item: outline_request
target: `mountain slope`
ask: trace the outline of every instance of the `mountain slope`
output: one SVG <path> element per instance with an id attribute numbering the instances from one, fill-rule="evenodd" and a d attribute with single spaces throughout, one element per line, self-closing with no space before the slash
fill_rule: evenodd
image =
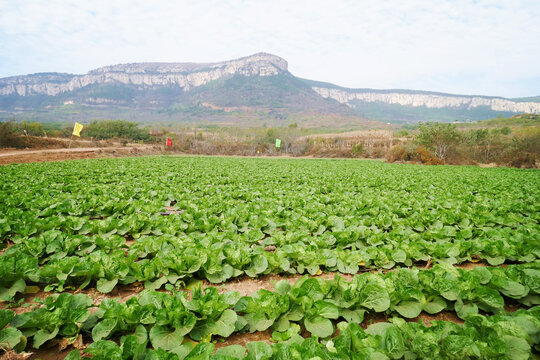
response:
<path id="1" fill-rule="evenodd" d="M 429 120 L 433 119 L 441 121 L 489 119 L 495 117 L 500 114 L 509 116 L 518 113 L 540 113 L 540 106 L 535 97 L 519 99 L 507 99 L 500 97 L 456 95 L 436 92 L 394 89 L 386 90 L 362 89 L 348 89 L 331 84 L 305 80 L 318 94 L 325 98 L 330 98 L 347 105 L 365 116 L 385 120 L 396 121 L 417 121 L 425 118 Z"/>
<path id="2" fill-rule="evenodd" d="M 0 79 L 0 120 L 15 116 L 38 120 L 88 120 L 94 118 L 120 118 L 143 121 L 178 122 L 207 122 L 228 124 L 257 125 L 265 124 L 282 125 L 298 121 L 304 126 L 382 126 L 364 119 L 368 118 L 390 122 L 474 120 L 524 112 L 540 114 L 540 104 L 534 97 L 513 100 L 495 97 L 455 95 L 423 91 L 407 90 L 348 89 L 332 84 L 297 78 L 289 72 L 287 61 L 275 55 L 260 53 L 248 57 L 215 63 L 141 63 L 106 66 L 81 75 L 45 73 Z"/>

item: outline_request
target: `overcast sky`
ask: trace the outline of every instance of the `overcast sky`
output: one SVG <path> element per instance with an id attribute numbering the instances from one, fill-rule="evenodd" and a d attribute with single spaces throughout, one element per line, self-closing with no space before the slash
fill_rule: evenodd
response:
<path id="1" fill-rule="evenodd" d="M 345 87 L 402 88 L 438 91 L 462 94 L 496 95 L 510 97 L 540 95 L 540 0 L 462 0 L 450 1 L 428 0 L 334 0 L 330 1 L 298 0 L 245 1 L 237 0 L 158 1 L 138 0 L 46 1 L 0 0 L 0 77 L 40 72 L 65 72 L 81 74 L 104 65 L 135 62 L 206 62 L 226 60 L 261 52 L 268 52 L 285 58 L 289 63 L 289 70 L 296 76 L 334 83 Z"/>

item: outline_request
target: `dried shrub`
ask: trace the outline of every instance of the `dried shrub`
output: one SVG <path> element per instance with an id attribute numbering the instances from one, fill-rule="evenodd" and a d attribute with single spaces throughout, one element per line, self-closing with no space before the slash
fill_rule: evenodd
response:
<path id="1" fill-rule="evenodd" d="M 430 165 L 436 165 L 443 164 L 441 163 L 443 162 L 424 146 L 418 146 L 413 150 L 412 155 L 412 159 L 423 164 Z"/>
<path id="2" fill-rule="evenodd" d="M 400 144 L 393 147 L 388 151 L 386 158 L 387 162 L 414 162 L 429 165 L 437 165 L 443 163 L 429 150 L 423 146 L 415 146 L 411 144 L 404 145 Z"/>
<path id="3" fill-rule="evenodd" d="M 402 162 L 411 161 L 410 152 L 410 147 L 405 145 L 399 144 L 400 145 L 393 146 L 387 153 L 387 154 L 386 158 L 387 162 Z"/>
<path id="4" fill-rule="evenodd" d="M 504 158 L 509 166 L 520 168 L 536 168 L 536 155 L 533 153 L 514 149 L 506 152 Z"/>

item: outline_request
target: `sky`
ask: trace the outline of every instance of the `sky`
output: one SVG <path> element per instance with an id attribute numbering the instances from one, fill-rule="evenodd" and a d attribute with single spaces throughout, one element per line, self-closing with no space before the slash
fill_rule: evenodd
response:
<path id="1" fill-rule="evenodd" d="M 320 1 L 316 0 L 195 0 L 191 1 L 105 0 L 80 1 L 48 0 L 0 0 L 0 77 L 42 72 L 63 72 L 81 74 L 105 65 L 139 62 L 209 62 L 227 60 L 267 51 L 288 60 L 290 73 L 300 77 L 327 82 L 350 88 L 413 89 L 454 93 L 515 97 L 540 96 L 540 0 L 355 0 Z"/>

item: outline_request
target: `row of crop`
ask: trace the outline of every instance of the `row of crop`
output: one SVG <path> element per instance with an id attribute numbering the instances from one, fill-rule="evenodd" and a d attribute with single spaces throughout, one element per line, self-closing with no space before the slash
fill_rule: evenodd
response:
<path id="1" fill-rule="evenodd" d="M 384 274 L 374 274 L 368 273 L 357 275 L 349 282 L 338 276 L 330 280 L 305 276 L 291 286 L 286 280 L 278 281 L 273 292 L 262 289 L 249 296 L 240 297 L 238 291 L 219 294 L 215 286 L 204 289 L 196 288 L 189 300 L 186 292 L 165 293 L 146 290 L 124 303 L 114 300 L 104 300 L 98 307 L 96 313 L 91 314 L 92 300 L 84 294 L 75 295 L 64 293 L 46 298 L 42 307 L 16 316 L 11 322 L 12 326 L 22 331 L 26 337 L 33 337 L 33 346 L 37 348 L 45 342 L 58 336 L 70 338 L 77 336 L 80 331 L 91 333 L 94 341 L 130 334 L 149 333 L 153 346 L 169 349 L 167 344 L 173 340 L 175 344 L 186 336 L 196 341 L 208 339 L 213 335 L 227 337 L 234 332 L 253 332 L 271 329 L 277 332 L 287 331 L 291 326 L 301 325 L 314 336 L 328 337 L 335 333 L 334 322 L 342 319 L 350 322 L 359 323 L 363 321 L 365 313 L 383 313 L 400 315 L 407 318 L 415 318 L 423 311 L 433 314 L 446 310 L 455 311 L 459 317 L 465 319 L 481 310 L 493 313 L 504 311 L 505 299 L 515 299 L 527 305 L 536 305 L 540 303 L 540 263 L 496 268 L 477 267 L 472 270 L 462 270 L 438 265 L 429 270 L 419 270 L 402 269 Z"/>
<path id="2" fill-rule="evenodd" d="M 119 217 L 111 217 L 103 220 L 69 216 L 64 218 L 53 216 L 40 219 L 32 218 L 28 228 L 15 228 L 13 221 L 23 222 L 20 218 L 10 221 L 0 218 L 0 233 L 2 228 L 7 232 L 1 238 L 26 245 L 23 250 L 39 258 L 41 263 L 53 257 L 55 247 L 64 255 L 74 255 L 78 250 L 77 243 L 90 252 L 94 248 L 106 247 L 106 242 L 122 243 L 121 237 L 146 238 L 148 242 L 168 242 L 177 239 L 188 245 L 200 240 L 202 234 L 210 243 L 234 242 L 244 246 L 259 245 L 258 241 L 269 235 L 262 245 L 288 246 L 292 249 L 300 248 L 313 251 L 328 250 L 329 255 L 339 248 L 354 253 L 359 251 L 367 265 L 389 268 L 397 264 L 409 266 L 415 261 L 424 261 L 429 258 L 446 259 L 456 262 L 462 262 L 478 256 L 494 266 L 507 260 L 525 262 L 534 260 L 540 256 L 538 249 L 538 224 L 528 224 L 517 227 L 476 227 L 466 220 L 461 225 L 449 226 L 437 221 L 426 227 L 399 226 L 391 230 L 374 226 L 357 225 L 345 227 L 342 219 L 335 216 L 317 220 L 321 224 L 312 229 L 298 230 L 285 227 L 277 229 L 276 224 L 268 219 L 259 224 L 240 227 L 232 223 L 227 224 L 213 223 L 189 230 L 190 224 L 198 223 L 185 213 L 168 217 L 138 213 Z M 170 229 L 183 224 L 185 229 Z"/>
<path id="3" fill-rule="evenodd" d="M 298 329 L 292 328 L 273 339 L 279 342 L 270 345 L 264 342 L 252 342 L 247 344 L 247 349 L 239 345 L 231 345 L 215 350 L 215 344 L 185 342 L 168 351 L 161 348 L 153 350 L 148 348 L 148 339 L 144 336 L 129 335 L 121 339 L 120 346 L 111 341 L 100 340 L 90 345 L 85 351 L 96 360 L 122 359 L 189 360 L 234 360 L 238 359 L 255 360 L 286 360 L 319 359 L 323 360 L 340 359 L 437 359 L 492 359 L 496 358 L 520 360 L 530 359 L 534 351 L 540 351 L 540 306 L 532 309 L 486 317 L 479 315 L 471 316 L 461 325 L 445 321 L 434 321 L 429 327 L 421 323 L 406 322 L 398 318 L 394 318 L 389 322 L 376 323 L 363 330 L 358 324 L 342 322 L 338 326 L 340 333 L 335 338 L 324 340 L 313 337 L 305 339 L 298 335 Z M 73 350 L 66 359 L 71 360 L 80 359 L 79 350 Z"/>
<path id="4" fill-rule="evenodd" d="M 388 268 L 397 263 L 408 265 L 417 260 L 442 259 L 450 263 L 468 258 L 483 251 L 477 243 L 465 240 L 431 243 L 417 242 L 399 243 L 391 241 L 377 246 L 350 248 L 320 248 L 316 244 L 300 242 L 281 245 L 270 251 L 265 251 L 265 246 L 273 242 L 272 238 L 265 239 L 261 245 L 258 241 L 263 233 L 249 234 L 243 236 L 223 233 L 210 235 L 206 234 L 193 235 L 180 238 L 171 236 L 147 236 L 139 239 L 128 248 L 123 237 L 116 235 L 106 237 L 64 236 L 60 231 L 49 231 L 37 237 L 32 237 L 7 249 L 0 257 L 0 270 L 5 276 L 0 279 L 0 298 L 15 292 L 7 290 L 14 287 L 19 290 L 26 282 L 57 286 L 60 291 L 67 285 L 84 287 L 95 280 L 99 291 L 108 292 L 118 283 L 146 282 L 147 288 L 158 288 L 165 283 L 176 284 L 191 278 L 206 279 L 216 284 L 244 274 L 253 277 L 263 274 L 276 273 L 302 274 L 307 273 L 314 275 L 323 270 L 354 274 L 363 268 L 383 267 Z M 505 253 L 505 256 L 523 261 L 535 261 L 540 252 L 533 241 L 522 242 L 520 236 L 499 241 L 497 247 L 489 249 L 492 255 Z M 488 258 L 499 264 L 505 258 Z M 516 256 L 517 249 L 528 254 Z M 489 244 L 493 245 L 497 242 L 493 239 Z"/>
<path id="5" fill-rule="evenodd" d="M 239 345 L 232 345 L 216 350 L 214 344 L 204 339 L 199 343 L 187 340 L 178 334 L 164 335 L 159 326 L 155 326 L 148 335 L 141 324 L 133 334 L 122 336 L 119 340 L 120 346 L 115 342 L 104 340 L 96 340 L 84 351 L 96 360 L 108 360 L 112 359 L 199 360 L 207 359 L 222 360 L 245 359 L 249 360 L 290 359 L 357 359 L 361 358 L 376 359 L 487 359 L 497 358 L 522 360 L 531 359 L 532 351 L 540 351 L 540 306 L 526 310 L 522 309 L 512 313 L 503 312 L 494 316 L 470 315 L 462 325 L 446 321 L 433 321 L 429 327 L 421 322 L 407 322 L 402 319 L 393 317 L 389 322 L 375 323 L 364 330 L 355 322 L 338 322 L 339 334 L 335 337 L 321 340 L 317 337 L 304 338 L 299 335 L 300 327 L 293 325 L 283 332 L 274 332 L 272 338 L 276 343 L 269 345 L 263 342 L 247 343 L 247 349 Z M 3 309 L 0 313 L 0 347 L 5 349 L 15 344 L 15 350 L 21 351 L 25 348 L 26 338 L 21 332 L 13 327 L 3 328 L 13 315 Z M 79 350 L 72 350 L 66 360 L 80 360 Z"/>

